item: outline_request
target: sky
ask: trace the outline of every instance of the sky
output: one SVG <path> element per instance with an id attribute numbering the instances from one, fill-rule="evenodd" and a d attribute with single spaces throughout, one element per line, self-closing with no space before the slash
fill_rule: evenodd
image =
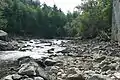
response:
<path id="1" fill-rule="evenodd" d="M 62 8 L 60 9 L 65 13 L 69 12 L 67 11 L 73 12 L 75 6 L 79 5 L 80 3 L 81 5 L 81 0 L 40 0 L 41 3 L 45 3 L 44 2 L 49 6 L 53 6 L 55 2 L 55 4 L 56 4 L 58 8 Z"/>

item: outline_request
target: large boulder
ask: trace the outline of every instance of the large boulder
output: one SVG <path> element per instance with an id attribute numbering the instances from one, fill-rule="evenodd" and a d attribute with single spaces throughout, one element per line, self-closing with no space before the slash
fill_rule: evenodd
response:
<path id="1" fill-rule="evenodd" d="M 0 40 L 4 40 L 4 41 L 8 40 L 8 33 L 2 30 L 0 30 Z"/>
<path id="2" fill-rule="evenodd" d="M 39 66 L 34 60 L 33 58 L 26 56 L 28 57 L 23 57 L 18 59 L 20 66 L 21 66 L 18 72 L 20 75 L 26 75 L 30 77 L 39 76 L 45 79 L 45 80 L 49 80 L 49 76 L 48 75 L 45 71 L 43 67 Z"/>

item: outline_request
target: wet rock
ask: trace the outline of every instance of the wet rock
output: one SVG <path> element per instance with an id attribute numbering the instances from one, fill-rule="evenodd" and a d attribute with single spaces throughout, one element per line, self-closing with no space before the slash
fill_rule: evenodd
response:
<path id="1" fill-rule="evenodd" d="M 41 77 L 34 77 L 34 80 L 45 80 Z"/>
<path id="2" fill-rule="evenodd" d="M 67 80 L 85 80 L 85 78 L 80 74 L 70 74 L 67 76 Z"/>
<path id="3" fill-rule="evenodd" d="M 52 66 L 56 64 L 57 62 L 51 59 L 46 59 L 45 61 L 45 65 L 50 66 Z"/>

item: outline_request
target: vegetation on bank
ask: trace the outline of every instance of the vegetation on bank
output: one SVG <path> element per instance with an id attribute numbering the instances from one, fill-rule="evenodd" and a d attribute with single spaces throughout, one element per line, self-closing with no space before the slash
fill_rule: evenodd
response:
<path id="1" fill-rule="evenodd" d="M 68 36 L 72 37 L 77 36 L 81 36 L 84 38 L 92 38 L 98 36 L 107 36 L 111 29 L 111 25 L 112 9 L 112 0 L 92 0 L 84 1 L 83 4 L 76 6 L 77 11 L 72 12 L 74 13 L 69 12 L 66 14 L 60 9 L 55 5 L 52 7 L 49 6 L 44 3 L 45 4 L 41 4 L 39 0 L 1 0 L 0 3 L 0 29 L 4 30 L 12 34 L 27 35 L 39 36 L 44 38 L 63 37 L 68 37 Z"/>

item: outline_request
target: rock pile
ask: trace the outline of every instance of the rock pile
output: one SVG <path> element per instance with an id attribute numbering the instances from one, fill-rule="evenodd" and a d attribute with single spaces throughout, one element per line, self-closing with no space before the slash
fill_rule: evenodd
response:
<path id="1" fill-rule="evenodd" d="M 13 50 L 19 49 L 17 48 L 19 47 L 17 42 L 15 41 L 9 41 L 8 38 L 8 33 L 3 31 L 4 30 L 0 30 L 0 51 Z"/>
<path id="2" fill-rule="evenodd" d="M 30 57 L 26 56 L 28 57 L 23 57 L 18 59 L 18 62 L 20 67 L 19 67 L 17 72 L 15 74 L 9 75 L 5 77 L 2 79 L 0 80 L 50 80 L 49 77 L 49 75 L 45 72 L 44 68 L 39 65 L 38 66 L 38 62 L 37 64 L 34 59 Z"/>
<path id="3" fill-rule="evenodd" d="M 20 66 L 15 74 L 10 75 L 2 79 L 3 80 L 120 80 L 120 48 L 119 43 L 116 42 L 112 43 L 114 42 L 94 41 L 91 40 L 87 42 L 74 42 L 64 45 L 68 48 L 65 50 L 57 52 L 65 55 L 60 55 L 54 56 L 53 54 L 43 59 L 36 59 L 36 60 L 30 57 L 23 57 L 18 59 L 19 66 Z"/>

